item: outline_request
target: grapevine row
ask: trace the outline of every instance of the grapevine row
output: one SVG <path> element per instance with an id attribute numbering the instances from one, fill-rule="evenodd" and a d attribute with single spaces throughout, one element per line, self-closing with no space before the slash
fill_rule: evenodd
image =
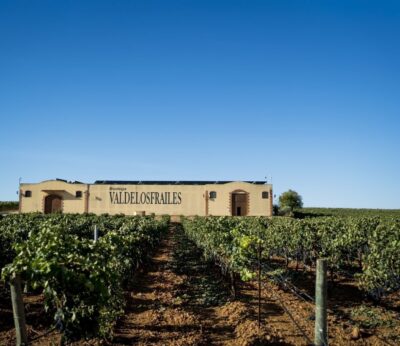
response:
<path id="1" fill-rule="evenodd" d="M 33 214 L 8 216 L 0 221 L 0 237 L 14 246 L 5 250 L 0 256 L 3 267 L 2 276 L 6 281 L 18 273 L 34 292 L 43 292 L 45 309 L 53 315 L 56 327 L 63 332 L 64 339 L 71 339 L 83 337 L 98 337 L 110 339 L 114 325 L 118 317 L 122 315 L 124 304 L 123 286 L 132 278 L 135 271 L 146 258 L 159 241 L 162 235 L 167 230 L 169 219 L 156 220 L 152 217 L 141 217 L 65 215 L 46 216 Z M 95 224 L 99 228 L 101 236 L 98 241 L 93 242 L 93 229 Z"/>
<path id="2" fill-rule="evenodd" d="M 300 265 L 304 268 L 308 266 L 315 266 L 317 258 L 327 258 L 332 278 L 338 272 L 353 273 L 359 285 L 367 294 L 379 299 L 385 294 L 400 289 L 400 219 L 392 218 L 366 217 L 324 217 L 305 219 L 301 220 L 281 217 L 270 218 L 196 217 L 192 219 L 183 218 L 183 224 L 186 234 L 200 247 L 204 250 L 205 257 L 213 260 L 218 263 L 224 268 L 240 274 L 243 279 L 251 279 L 254 275 L 253 265 L 257 258 L 258 249 L 261 245 L 263 255 L 262 260 L 267 263 L 274 259 L 280 259 L 287 267 L 291 261 L 295 261 L 297 270 Z"/>

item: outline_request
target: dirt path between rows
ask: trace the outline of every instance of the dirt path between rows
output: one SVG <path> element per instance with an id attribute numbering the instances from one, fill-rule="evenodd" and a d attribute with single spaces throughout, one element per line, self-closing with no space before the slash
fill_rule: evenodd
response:
<path id="1" fill-rule="evenodd" d="M 265 324 L 258 330 L 256 291 L 254 287 L 242 285 L 240 298 L 235 301 L 231 300 L 230 289 L 215 266 L 202 260 L 201 252 L 191 242 L 187 240 L 179 226 L 173 226 L 169 235 L 162 243 L 146 273 L 139 276 L 127 297 L 128 301 L 125 316 L 118 324 L 115 333 L 114 345 L 251 345 L 271 343 L 282 345 L 306 345 L 304 338 L 291 326 L 291 322 L 285 319 L 283 310 L 271 301 L 263 305 L 263 319 L 273 316 L 278 317 L 283 332 L 269 328 Z M 294 342 L 283 342 L 284 336 L 289 336 Z"/>
<path id="2" fill-rule="evenodd" d="M 224 322 L 209 305 L 206 300 L 219 298 L 225 301 L 228 294 L 213 292 L 206 292 L 213 289 L 208 282 L 212 273 L 205 273 L 206 266 L 199 263 L 200 255 L 195 247 L 185 248 L 183 234 L 174 233 L 174 227 L 168 236 L 162 243 L 146 273 L 138 277 L 128 296 L 127 307 L 125 317 L 116 327 L 114 344 L 129 344 L 146 345 L 150 344 L 165 345 L 194 345 L 220 343 L 234 338 L 232 327 Z M 222 284 L 219 279 L 214 278 L 214 284 Z M 217 297 L 206 297 L 212 293 L 217 293 Z M 204 285 L 195 286 L 200 279 Z M 206 289 L 201 293 L 202 286 Z"/>

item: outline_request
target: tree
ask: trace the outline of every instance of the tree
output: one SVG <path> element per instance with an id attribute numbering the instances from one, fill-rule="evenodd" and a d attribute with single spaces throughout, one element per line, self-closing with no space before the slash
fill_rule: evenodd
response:
<path id="1" fill-rule="evenodd" d="M 298 208 L 302 208 L 303 205 L 302 198 L 296 191 L 292 190 L 288 190 L 280 195 L 279 200 L 279 204 L 281 209 L 284 210 L 290 210 L 290 212 L 293 212 L 293 210 Z"/>

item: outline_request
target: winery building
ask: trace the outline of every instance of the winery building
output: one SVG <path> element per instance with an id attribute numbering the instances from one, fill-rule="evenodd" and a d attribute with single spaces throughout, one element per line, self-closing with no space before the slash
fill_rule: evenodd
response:
<path id="1" fill-rule="evenodd" d="M 168 214 L 172 216 L 192 216 L 196 215 L 203 216 L 211 215 L 220 216 L 271 216 L 273 204 L 272 185 L 262 181 L 95 181 L 92 185 L 79 182 L 69 182 L 59 179 L 55 180 L 48 180 L 38 183 L 21 183 L 19 192 L 20 202 L 20 212 L 24 213 L 33 212 L 52 213 L 56 212 L 69 213 L 122 214 L 129 215 Z"/>

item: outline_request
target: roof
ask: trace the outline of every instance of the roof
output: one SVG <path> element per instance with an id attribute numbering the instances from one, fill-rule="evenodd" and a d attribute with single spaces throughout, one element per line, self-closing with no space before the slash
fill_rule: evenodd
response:
<path id="1" fill-rule="evenodd" d="M 131 181 L 109 180 L 96 180 L 93 184 L 116 185 L 198 185 L 221 184 L 225 184 L 234 182 L 236 181 Z M 243 182 L 253 184 L 262 185 L 266 184 L 266 181 L 241 181 Z"/>

